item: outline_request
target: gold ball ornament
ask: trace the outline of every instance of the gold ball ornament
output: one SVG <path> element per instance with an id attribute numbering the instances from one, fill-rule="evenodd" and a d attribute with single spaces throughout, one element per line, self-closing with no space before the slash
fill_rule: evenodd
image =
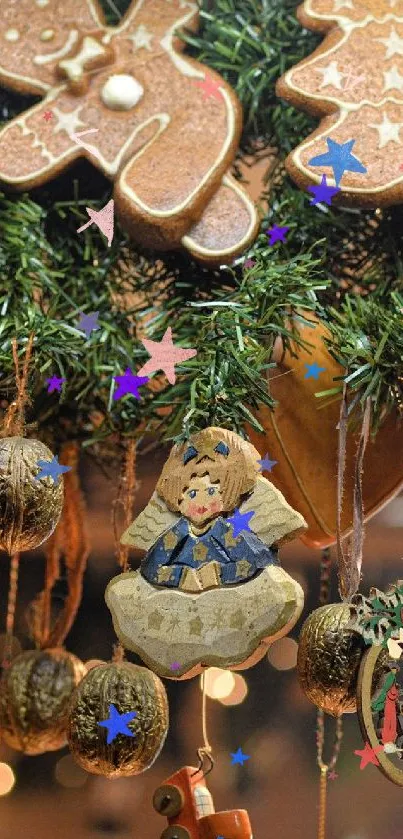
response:
<path id="1" fill-rule="evenodd" d="M 356 694 L 359 666 L 366 647 L 364 640 L 360 634 L 349 628 L 350 610 L 347 603 L 336 603 L 322 606 L 309 615 L 302 628 L 299 641 L 297 668 L 300 686 L 306 695 L 316 706 L 334 717 L 338 717 L 344 713 L 352 713 L 356 711 Z"/>
<path id="2" fill-rule="evenodd" d="M 152 765 L 162 749 L 167 734 L 169 718 L 167 697 L 163 683 L 154 673 L 146 668 L 126 662 L 114 662 L 96 666 L 90 670 L 75 692 L 71 706 L 68 730 L 69 747 L 77 763 L 88 772 L 113 778 L 140 774 Z M 107 729 L 98 724 L 110 717 L 109 707 L 112 703 L 120 714 L 136 711 L 136 717 L 128 723 L 129 730 L 133 732 L 134 737 L 119 732 L 107 745 Z"/>
<path id="3" fill-rule="evenodd" d="M 67 726 L 69 705 L 73 691 L 86 672 L 85 666 L 77 657 L 61 648 L 44 650 L 35 650 L 24 652 L 13 659 L 9 667 L 4 671 L 0 685 L 0 735 L 9 746 L 30 756 L 59 749 L 66 745 L 67 737 Z"/>
<path id="4" fill-rule="evenodd" d="M 64 491 L 63 481 L 60 477 L 55 483 L 51 476 L 35 480 L 41 469 L 37 460 L 52 461 L 53 455 L 49 448 L 38 440 L 19 437 L 8 437 L 0 440 L 0 547 L 11 555 L 17 552 L 35 549 L 45 541 L 53 532 L 59 520 L 62 511 Z"/>

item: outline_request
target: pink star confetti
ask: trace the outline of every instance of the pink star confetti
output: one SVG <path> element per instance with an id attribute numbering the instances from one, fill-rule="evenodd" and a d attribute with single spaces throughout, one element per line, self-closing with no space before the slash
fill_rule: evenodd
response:
<path id="1" fill-rule="evenodd" d="M 78 234 L 88 228 L 91 224 L 95 223 L 96 225 L 106 237 L 108 242 L 108 247 L 110 247 L 113 238 L 114 228 L 114 201 L 112 198 L 100 211 L 96 211 L 90 208 L 86 207 L 86 211 L 90 217 L 90 221 L 89 221 L 77 230 Z"/>
<path id="2" fill-rule="evenodd" d="M 338 774 L 333 770 L 332 770 L 328 772 L 328 779 L 333 781 L 334 780 L 338 778 Z"/>
<path id="3" fill-rule="evenodd" d="M 363 750 L 355 750 L 354 754 L 361 757 L 360 770 L 364 769 L 369 763 L 379 766 L 379 762 L 376 755 L 384 750 L 382 745 L 377 745 L 373 749 L 367 741 Z"/>
<path id="4" fill-rule="evenodd" d="M 244 269 L 249 269 L 253 267 L 255 264 L 255 260 L 252 259 L 252 258 L 248 258 L 244 261 L 243 266 Z"/>
<path id="5" fill-rule="evenodd" d="M 138 371 L 138 375 L 147 375 L 162 369 L 171 385 L 176 382 L 175 365 L 191 358 L 197 354 L 197 350 L 193 349 L 183 349 L 174 345 L 172 339 L 172 331 L 169 326 L 160 342 L 144 339 L 142 342 L 145 348 L 149 353 L 151 357 Z"/>
<path id="6" fill-rule="evenodd" d="M 47 111 L 49 110 L 45 111 L 43 117 L 46 120 L 44 121 L 49 121 L 53 116 L 52 111 Z"/>
<path id="7" fill-rule="evenodd" d="M 71 134 L 71 138 L 75 143 L 83 148 L 88 151 L 96 157 L 102 162 L 102 158 L 97 148 L 90 144 L 83 142 L 80 138 L 85 135 L 90 133 L 94 133 L 98 132 L 98 128 L 91 128 L 84 131 Z"/>
<path id="8" fill-rule="evenodd" d="M 212 96 L 217 99 L 221 98 L 220 86 L 221 82 L 212 78 L 212 77 L 206 74 L 204 80 L 200 80 L 195 82 L 196 85 L 200 87 L 203 91 L 203 101 L 204 101 Z"/>
<path id="9" fill-rule="evenodd" d="M 350 69 L 347 76 L 347 80 L 343 87 L 343 91 L 351 90 L 359 84 L 360 82 L 365 80 L 365 74 L 361 74 L 360 76 L 355 76 Z"/>

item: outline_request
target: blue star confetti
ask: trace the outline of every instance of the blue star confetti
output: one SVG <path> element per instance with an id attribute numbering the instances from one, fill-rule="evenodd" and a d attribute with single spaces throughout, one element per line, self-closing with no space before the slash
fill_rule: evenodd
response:
<path id="1" fill-rule="evenodd" d="M 320 374 L 326 370 L 326 368 L 322 368 L 315 362 L 311 364 L 305 363 L 307 370 L 304 377 L 306 379 L 312 378 L 317 380 Z"/>
<path id="2" fill-rule="evenodd" d="M 37 465 L 42 470 L 35 477 L 36 480 L 46 477 L 52 477 L 54 483 L 56 483 L 60 475 L 67 472 L 73 468 L 70 466 L 66 466 L 59 464 L 57 456 L 54 456 L 52 461 L 37 460 Z"/>
<path id="3" fill-rule="evenodd" d="M 328 152 L 317 156 L 311 159 L 308 163 L 313 166 L 330 166 L 333 170 L 336 185 L 338 187 L 345 171 L 363 173 L 367 173 L 367 168 L 362 164 L 360 160 L 351 153 L 355 140 L 350 140 L 345 143 L 339 143 L 330 138 L 327 138 Z"/>
<path id="4" fill-rule="evenodd" d="M 282 227 L 274 224 L 273 228 L 269 229 L 266 231 L 269 238 L 269 244 L 270 246 L 274 245 L 277 241 L 285 242 L 285 237 L 288 232 L 290 228 L 286 226 Z"/>
<path id="5" fill-rule="evenodd" d="M 265 456 L 257 461 L 260 465 L 260 472 L 266 471 L 271 472 L 274 467 L 274 466 L 279 462 L 274 460 L 270 460 L 268 452 L 267 454 L 266 452 Z"/>
<path id="6" fill-rule="evenodd" d="M 241 748 L 238 748 L 237 752 L 235 753 L 231 753 L 231 765 L 235 765 L 238 764 L 243 766 L 244 762 L 250 759 L 250 756 L 248 756 L 243 753 Z"/>
<path id="7" fill-rule="evenodd" d="M 113 395 L 113 399 L 116 400 L 130 393 L 139 401 L 140 397 L 138 388 L 144 384 L 148 383 L 149 379 L 148 377 L 144 377 L 138 376 L 131 371 L 128 367 L 122 376 L 115 376 L 114 379 L 118 386 Z"/>
<path id="8" fill-rule="evenodd" d="M 333 187 L 327 184 L 327 179 L 325 174 L 322 175 L 322 180 L 320 185 L 312 185 L 308 187 L 308 191 L 314 195 L 314 198 L 310 201 L 310 205 L 315 205 L 321 202 L 325 203 L 329 206 L 331 206 L 333 196 L 341 191 L 340 187 Z"/>
<path id="9" fill-rule="evenodd" d="M 234 539 L 238 534 L 244 530 L 250 530 L 249 524 L 250 518 L 254 515 L 254 511 L 247 512 L 242 514 L 239 509 L 236 509 L 234 513 L 231 517 L 228 517 L 227 521 L 232 524 L 233 528 L 233 535 Z"/>
<path id="10" fill-rule="evenodd" d="M 98 722 L 98 726 L 104 727 L 108 729 L 107 740 L 108 745 L 115 739 L 118 734 L 123 734 L 132 737 L 136 735 L 128 728 L 128 724 L 137 716 L 137 712 L 131 712 L 120 714 L 114 705 L 110 703 L 109 708 L 109 717 L 105 720 Z"/>

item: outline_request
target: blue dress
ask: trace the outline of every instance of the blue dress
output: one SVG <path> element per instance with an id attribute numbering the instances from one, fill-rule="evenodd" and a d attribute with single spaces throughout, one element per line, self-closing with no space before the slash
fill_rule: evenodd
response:
<path id="1" fill-rule="evenodd" d="M 141 573 L 151 584 L 179 588 L 182 572 L 187 567 L 198 569 L 207 563 L 216 560 L 220 565 L 221 584 L 225 585 L 243 582 L 252 578 L 267 565 L 279 565 L 276 547 L 268 548 L 251 530 L 245 530 L 234 538 L 232 525 L 223 518 L 218 516 L 211 528 L 204 534 L 197 536 L 192 534 L 188 520 L 182 517 L 174 526 L 159 538 L 141 563 Z M 164 573 L 162 582 L 158 571 L 164 566 L 170 569 L 170 573 Z"/>

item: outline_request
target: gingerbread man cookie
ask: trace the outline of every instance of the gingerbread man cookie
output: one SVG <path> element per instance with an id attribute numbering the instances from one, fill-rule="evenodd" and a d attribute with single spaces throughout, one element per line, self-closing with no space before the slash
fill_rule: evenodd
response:
<path id="1" fill-rule="evenodd" d="M 178 28 L 198 28 L 198 5 L 187 0 L 139 0 L 131 6 L 117 27 L 107 27 L 97 0 L 2 0 L 0 30 L 0 83 L 20 92 L 43 95 L 44 99 L 6 125 L 0 133 L 0 182 L 22 190 L 45 183 L 83 155 L 115 182 L 115 204 L 123 225 L 138 243 L 163 250 L 185 246 L 195 258 L 213 264 L 228 261 L 252 242 L 259 226 L 255 207 L 243 188 L 228 172 L 238 145 L 241 128 L 241 107 L 234 92 L 222 78 L 196 61 L 182 55 L 183 43 L 175 34 Z M 73 137 L 97 128 L 91 136 L 91 147 L 83 148 Z"/>
<path id="2" fill-rule="evenodd" d="M 332 147 L 332 143 L 345 144 L 344 149 L 351 150 L 351 141 L 355 141 L 353 154 L 365 165 L 344 173 L 340 184 L 341 190 L 334 202 L 369 207 L 386 206 L 402 202 L 403 196 L 403 0 L 307 0 L 296 10 L 300 22 L 307 28 L 327 33 L 323 42 L 312 54 L 286 73 L 277 83 L 278 96 L 322 119 L 319 127 L 289 155 L 286 165 L 291 177 L 303 188 L 320 181 L 324 173 L 328 183 L 335 184 L 330 165 L 317 166 L 318 162 Z"/>

